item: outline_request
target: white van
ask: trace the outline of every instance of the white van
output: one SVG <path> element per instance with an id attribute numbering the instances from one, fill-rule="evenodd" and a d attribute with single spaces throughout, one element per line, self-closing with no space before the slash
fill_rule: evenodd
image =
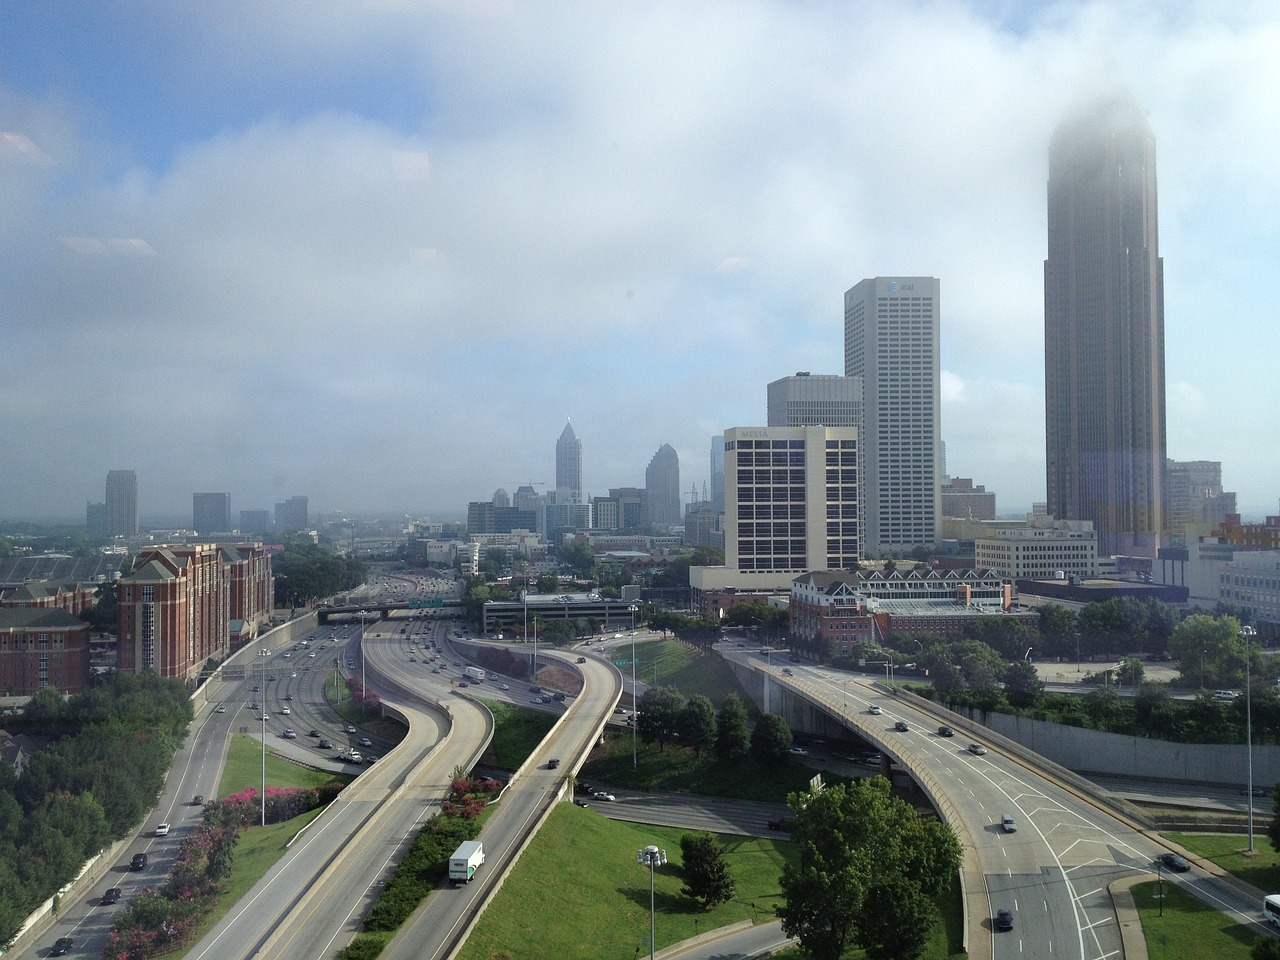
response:
<path id="1" fill-rule="evenodd" d="M 1238 694 L 1232 690 L 1219 690 L 1214 693 L 1213 697 L 1216 701 L 1233 703 L 1237 698 Z"/>

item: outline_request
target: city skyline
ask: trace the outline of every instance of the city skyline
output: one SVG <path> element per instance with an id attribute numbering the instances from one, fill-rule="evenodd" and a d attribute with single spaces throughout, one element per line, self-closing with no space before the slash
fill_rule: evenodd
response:
<path id="1" fill-rule="evenodd" d="M 583 497 L 640 482 L 648 455 L 665 442 L 681 455 L 688 489 L 709 479 L 708 440 L 732 425 L 765 423 L 763 386 L 798 370 L 841 371 L 842 293 L 864 276 L 937 276 L 948 297 L 940 333 L 941 430 L 950 472 L 997 492 L 1002 514 L 1045 500 L 1044 279 L 1049 142 L 1068 105 L 1099 78 L 1128 91 L 1159 138 L 1168 457 L 1222 462 L 1223 482 L 1249 517 L 1276 512 L 1280 455 L 1271 416 L 1280 392 L 1269 368 L 1280 206 L 1274 115 L 1280 72 L 1270 53 L 1280 10 L 1190 0 L 1164 12 L 1102 2 L 808 6 L 769 2 L 695 8 L 446 5 L 297 9 L 308 30 L 266 8 L 226 11 L 151 3 L 90 5 L 70 19 L 24 0 L 8 5 L 0 55 L 0 327 L 11 361 L 0 381 L 0 518 L 79 520 L 102 496 L 102 475 L 122 465 L 137 472 L 141 519 L 189 516 L 194 491 L 227 491 L 234 510 L 262 510 L 304 491 L 314 512 L 461 516 L 468 501 L 524 477 L 552 480 L 548 446 L 570 415 L 584 451 Z"/>

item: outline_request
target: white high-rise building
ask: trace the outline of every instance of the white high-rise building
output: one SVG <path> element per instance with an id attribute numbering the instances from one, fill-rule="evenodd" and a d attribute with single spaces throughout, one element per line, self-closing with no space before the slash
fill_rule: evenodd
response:
<path id="1" fill-rule="evenodd" d="M 810 425 L 862 427 L 863 411 L 863 389 L 861 379 L 834 375 L 814 375 L 807 372 L 801 372 L 769 383 L 767 387 L 767 422 L 769 426 L 806 426 Z"/>
<path id="2" fill-rule="evenodd" d="M 868 558 L 909 553 L 914 547 L 937 542 L 941 481 L 939 318 L 939 280 L 931 277 L 878 277 L 862 281 L 845 293 L 845 376 L 862 378 L 864 402 L 862 439 L 864 503 L 863 540 Z"/>

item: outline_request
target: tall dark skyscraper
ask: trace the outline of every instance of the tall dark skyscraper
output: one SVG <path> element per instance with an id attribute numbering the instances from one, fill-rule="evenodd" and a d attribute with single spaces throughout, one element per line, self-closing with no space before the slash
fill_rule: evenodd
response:
<path id="1" fill-rule="evenodd" d="M 198 534 L 225 533 L 232 529 L 231 522 L 230 495 L 226 493 L 193 493 L 193 528 Z"/>
<path id="2" fill-rule="evenodd" d="M 1048 190 L 1048 257 L 1044 263 L 1045 291 L 1047 500 L 1050 513 L 1059 519 L 1092 520 L 1098 533 L 1100 554 L 1155 555 L 1163 522 L 1163 473 L 1166 458 L 1163 281 L 1163 266 L 1158 249 L 1155 137 L 1137 105 L 1128 96 L 1112 94 L 1071 111 L 1056 130 L 1051 145 Z"/>
<path id="3" fill-rule="evenodd" d="M 582 460 L 581 441 L 576 437 L 571 425 L 567 423 L 556 444 L 556 502 L 582 503 Z"/>
<path id="4" fill-rule="evenodd" d="M 660 528 L 682 523 L 679 458 L 674 448 L 669 444 L 663 444 L 652 458 L 646 472 L 646 496 L 649 525 Z"/>
<path id="5" fill-rule="evenodd" d="M 106 521 L 106 533 L 110 536 L 135 536 L 139 533 L 137 479 L 134 470 L 110 470 L 107 475 L 105 503 Z"/>

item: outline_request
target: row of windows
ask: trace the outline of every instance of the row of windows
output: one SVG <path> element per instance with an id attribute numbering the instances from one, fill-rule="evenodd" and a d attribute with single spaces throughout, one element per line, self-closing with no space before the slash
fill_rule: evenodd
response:
<path id="1" fill-rule="evenodd" d="M 747 439 L 740 439 L 736 441 L 737 449 L 774 450 L 796 450 L 803 451 L 805 447 L 805 441 L 801 439 L 761 439 L 757 440 Z M 727 442 L 726 449 L 732 449 Z"/>
<path id="2" fill-rule="evenodd" d="M 804 521 L 782 522 L 739 523 L 738 534 L 740 542 L 748 538 L 761 537 L 806 537 L 806 525 Z"/>
<path id="3" fill-rule="evenodd" d="M 738 486 L 737 491 L 737 498 L 740 503 L 761 502 L 805 502 L 805 490 L 804 486 L 792 487 L 768 487 L 758 488 L 747 486 Z"/>
<path id="4" fill-rule="evenodd" d="M 801 469 L 739 469 L 736 479 L 737 484 L 805 484 L 805 471 Z"/>
<path id="5" fill-rule="evenodd" d="M 826 455 L 826 467 L 856 467 L 858 461 L 857 452 L 837 452 L 829 450 Z"/>

